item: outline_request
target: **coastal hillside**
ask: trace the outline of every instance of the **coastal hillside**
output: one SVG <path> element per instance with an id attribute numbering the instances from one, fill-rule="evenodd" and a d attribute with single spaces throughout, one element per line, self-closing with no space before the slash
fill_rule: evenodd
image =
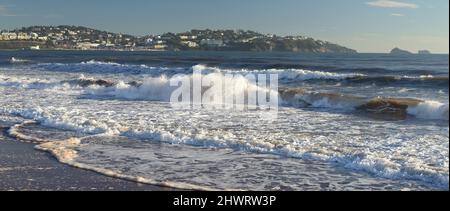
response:
<path id="1" fill-rule="evenodd" d="M 119 33 L 115 33 L 79 26 L 33 26 L 7 31 L 1 31 L 0 38 L 0 49 L 26 49 L 40 44 L 40 49 L 67 49 L 90 50 L 162 50 L 175 51 L 198 50 L 231 51 L 253 51 L 264 52 L 269 51 L 292 52 L 325 53 L 356 53 L 356 51 L 330 42 L 318 40 L 309 37 L 299 36 L 280 36 L 269 34 L 264 34 L 252 31 L 238 30 L 193 30 L 181 33 L 167 33 L 159 35 L 136 36 Z"/>

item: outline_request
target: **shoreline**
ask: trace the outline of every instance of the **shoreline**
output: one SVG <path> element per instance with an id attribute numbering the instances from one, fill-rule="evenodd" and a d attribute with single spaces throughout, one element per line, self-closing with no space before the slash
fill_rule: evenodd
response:
<path id="1" fill-rule="evenodd" d="M 49 52 L 53 51 L 68 52 L 72 51 L 73 52 L 158 52 L 162 53 L 167 52 L 221 52 L 227 52 L 231 53 L 235 52 L 244 53 L 282 53 L 301 54 L 324 55 L 367 55 L 365 54 L 380 55 L 400 56 L 404 56 L 406 55 L 394 55 L 387 52 L 368 52 L 346 53 L 326 53 L 304 52 L 280 51 L 235 51 L 231 50 L 229 51 L 225 50 L 219 51 L 221 50 L 182 50 L 178 51 L 168 50 L 153 50 L 135 49 L 131 50 L 127 49 L 90 49 L 86 50 L 76 49 L 58 49 L 42 49 L 38 50 L 24 49 L 0 49 L 0 52 Z M 406 56 L 449 56 L 449 53 L 441 53 L 421 54 L 413 53 Z"/>
<path id="2" fill-rule="evenodd" d="M 203 189 L 166 185 L 165 181 L 161 183 L 150 183 L 144 178 L 127 176 L 120 172 L 111 174 L 109 170 L 105 170 L 91 167 L 88 165 L 67 162 L 61 155 L 71 155 L 62 151 L 62 154 L 51 150 L 53 145 L 36 145 L 39 140 L 37 137 L 36 142 L 26 137 L 16 136 L 8 130 L 17 124 L 10 125 L 10 123 L 3 124 L 0 120 L 0 178 L 0 191 L 190 191 L 194 190 L 201 191 L 214 191 L 217 189 Z M 406 191 L 410 190 L 421 191 L 437 191 L 441 188 L 428 186 L 419 182 L 415 183 L 411 183 L 392 180 L 392 184 L 390 179 L 378 178 L 364 172 L 340 171 L 341 168 L 335 166 L 330 169 L 321 169 L 322 165 L 314 165 L 324 172 L 335 172 L 335 176 L 345 176 L 349 177 L 356 176 L 357 180 L 355 185 L 348 187 L 352 190 L 377 190 L 377 187 L 387 187 L 383 191 L 395 190 Z M 368 181 L 373 185 L 374 189 L 359 189 L 364 185 L 369 184 Z M 322 187 L 316 190 L 332 190 L 329 182 L 327 187 Z M 313 163 L 307 163 L 307 169 L 315 169 Z M 358 186 L 358 181 L 366 178 L 370 179 Z M 396 185 L 399 184 L 398 189 L 389 188 L 390 185 Z M 58 139 L 45 143 L 59 143 Z M 322 180 L 310 184 L 317 184 L 322 185 Z M 350 190 L 344 186 L 340 190 Z M 227 189 L 237 191 L 239 189 Z M 308 177 L 304 179 L 308 182 Z M 348 181 L 348 177 L 344 182 Z"/>
<path id="3" fill-rule="evenodd" d="M 41 151 L 34 149 L 34 144 L 24 143 L 7 136 L 6 132 L 9 128 L 0 126 L 0 191 L 175 191 L 179 189 L 144 184 L 116 178 L 110 177 L 87 170 L 77 168 L 64 164 L 58 162 L 53 156 L 46 152 Z"/>

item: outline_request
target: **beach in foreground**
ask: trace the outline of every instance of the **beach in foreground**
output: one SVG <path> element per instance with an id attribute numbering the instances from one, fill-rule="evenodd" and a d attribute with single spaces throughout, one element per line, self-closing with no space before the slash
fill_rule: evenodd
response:
<path id="1" fill-rule="evenodd" d="M 47 153 L 34 149 L 34 144 L 24 143 L 11 138 L 5 135 L 7 128 L 0 126 L 0 178 L 0 190 L 3 191 L 171 191 L 176 190 L 171 188 L 148 185 L 123 180 L 105 176 L 93 172 L 72 167 L 59 163 L 56 159 Z"/>

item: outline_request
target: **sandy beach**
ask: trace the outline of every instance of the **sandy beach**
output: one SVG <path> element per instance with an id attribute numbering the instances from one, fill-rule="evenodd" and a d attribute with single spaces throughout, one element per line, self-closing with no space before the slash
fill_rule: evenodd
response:
<path id="1" fill-rule="evenodd" d="M 104 176 L 93 172 L 75 168 L 59 163 L 48 153 L 39 151 L 35 149 L 33 144 L 23 143 L 17 140 L 12 139 L 6 135 L 7 128 L 0 125 L 0 178 L 0 190 L 4 191 L 95 191 L 172 191 L 175 189 L 142 184 Z"/>

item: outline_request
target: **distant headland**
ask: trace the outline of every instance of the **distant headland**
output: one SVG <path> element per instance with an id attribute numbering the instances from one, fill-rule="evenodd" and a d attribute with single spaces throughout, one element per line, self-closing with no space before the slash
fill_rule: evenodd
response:
<path id="1" fill-rule="evenodd" d="M 166 33 L 159 35 L 135 36 L 125 34 L 108 32 L 80 26 L 32 26 L 14 30 L 4 31 L 0 31 L 0 49 L 30 49 L 34 50 L 43 49 L 78 50 L 126 50 L 159 51 L 216 50 L 217 51 L 258 51 L 262 52 L 269 51 L 317 53 L 358 53 L 355 50 L 332 43 L 302 36 L 280 36 L 269 34 L 262 34 L 254 31 L 236 30 L 192 30 L 188 32 L 178 33 Z"/>
<path id="2" fill-rule="evenodd" d="M 396 47 L 397 48 L 392 49 L 390 53 L 392 55 L 411 55 L 412 53 L 408 51 L 404 50 L 401 49 Z"/>
<path id="3" fill-rule="evenodd" d="M 406 50 L 401 49 L 396 47 L 397 48 L 392 49 L 390 53 L 392 55 L 412 55 L 413 53 Z M 419 50 L 417 54 L 422 55 L 428 55 L 432 53 L 428 50 Z"/>
<path id="4" fill-rule="evenodd" d="M 418 54 L 424 55 L 428 55 L 432 53 L 428 50 L 420 50 L 419 49 Z"/>

